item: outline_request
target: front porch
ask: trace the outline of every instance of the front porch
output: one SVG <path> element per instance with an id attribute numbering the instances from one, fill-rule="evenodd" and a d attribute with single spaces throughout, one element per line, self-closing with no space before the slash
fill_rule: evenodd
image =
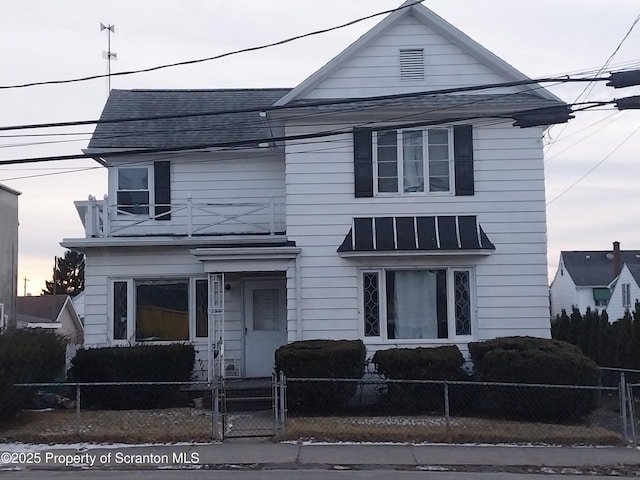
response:
<path id="1" fill-rule="evenodd" d="M 203 263 L 208 276 L 208 295 L 206 325 L 199 325 L 196 318 L 194 344 L 196 351 L 196 363 L 194 367 L 194 378 L 200 380 L 261 378 L 270 377 L 274 372 L 274 354 L 276 349 L 298 335 L 297 306 L 288 304 L 287 295 L 288 272 L 298 299 L 299 293 L 296 271 L 297 256 L 300 249 L 293 247 L 262 247 L 258 248 L 203 248 L 190 251 Z M 296 330 L 292 336 L 289 332 L 292 328 Z"/>

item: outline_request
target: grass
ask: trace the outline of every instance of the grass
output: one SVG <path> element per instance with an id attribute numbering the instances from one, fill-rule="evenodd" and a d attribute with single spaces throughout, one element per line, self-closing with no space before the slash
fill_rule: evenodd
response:
<path id="1" fill-rule="evenodd" d="M 620 435 L 603 427 L 594 425 L 563 425 L 533 422 L 524 422 L 478 418 L 460 417 L 451 419 L 447 427 L 445 417 L 305 417 L 291 418 L 287 419 L 286 439 L 308 438 L 318 441 L 396 441 L 450 443 L 520 443 L 574 445 L 578 444 L 617 445 L 624 443 Z"/>
<path id="2" fill-rule="evenodd" d="M 312 439 L 318 441 L 386 441 L 464 443 L 544 443 L 566 445 L 584 444 L 615 445 L 623 443 L 619 434 L 602 426 L 593 424 L 557 424 L 465 417 L 452 417 L 448 426 L 444 417 L 436 415 L 416 416 L 292 416 L 287 419 L 286 432 L 279 440 Z M 0 441 L 33 443 L 108 442 L 139 443 L 165 443 L 183 441 L 212 441 L 211 411 L 192 408 L 174 408 L 155 410 L 130 410 L 120 411 L 90 410 L 82 411 L 80 417 L 80 429 L 76 432 L 76 418 L 74 410 L 24 411 L 14 418 L 0 423 Z M 236 428 L 257 427 L 264 412 L 256 413 L 254 420 L 249 412 L 238 417 L 244 417 L 244 425 Z M 231 416 L 228 427 L 235 423 Z"/>

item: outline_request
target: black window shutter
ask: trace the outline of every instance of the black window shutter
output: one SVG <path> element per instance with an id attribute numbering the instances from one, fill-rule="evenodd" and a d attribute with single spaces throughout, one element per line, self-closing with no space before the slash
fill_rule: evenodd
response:
<path id="1" fill-rule="evenodd" d="M 353 135 L 354 149 L 354 173 L 355 197 L 373 197 L 373 172 L 372 149 L 372 129 L 354 129 Z"/>
<path id="2" fill-rule="evenodd" d="M 473 154 L 473 137 L 471 125 L 454 126 L 454 156 L 455 178 L 455 195 L 460 196 L 467 196 L 474 195 L 474 177 Z"/>
<path id="3" fill-rule="evenodd" d="M 154 214 L 156 220 L 165 221 L 171 219 L 171 206 L 170 171 L 170 161 L 158 161 L 154 163 L 154 181 L 155 207 Z"/>

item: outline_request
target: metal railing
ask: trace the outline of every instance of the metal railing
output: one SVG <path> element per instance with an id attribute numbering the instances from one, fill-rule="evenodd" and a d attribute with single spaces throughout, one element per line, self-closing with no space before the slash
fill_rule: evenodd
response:
<path id="1" fill-rule="evenodd" d="M 128 236 L 148 234 L 193 236 L 198 235 L 263 234 L 273 235 L 285 230 L 285 207 L 282 199 L 273 198 L 263 202 L 233 202 L 223 203 L 194 201 L 189 195 L 184 202 L 174 202 L 169 205 L 160 204 L 128 205 L 109 204 L 109 199 L 99 200 L 91 195 L 87 201 L 76 201 L 75 204 L 84 224 L 86 237 L 106 238 L 116 236 Z M 145 214 L 131 213 L 135 208 L 144 210 Z M 154 214 L 156 207 L 160 207 L 161 213 Z M 165 216 L 170 216 L 170 220 L 162 220 Z"/>

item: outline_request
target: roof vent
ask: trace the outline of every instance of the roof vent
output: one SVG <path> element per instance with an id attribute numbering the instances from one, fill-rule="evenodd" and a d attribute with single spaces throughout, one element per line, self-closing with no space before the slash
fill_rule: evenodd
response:
<path id="1" fill-rule="evenodd" d="M 423 49 L 400 49 L 400 79 L 403 81 L 409 81 L 424 80 L 425 76 L 424 71 L 424 53 Z"/>

